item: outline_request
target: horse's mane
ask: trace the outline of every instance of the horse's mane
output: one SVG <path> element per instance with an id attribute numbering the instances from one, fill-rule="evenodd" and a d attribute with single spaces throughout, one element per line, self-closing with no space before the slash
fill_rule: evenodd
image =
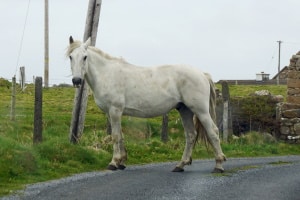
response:
<path id="1" fill-rule="evenodd" d="M 115 60 L 120 62 L 127 63 L 127 61 L 126 61 L 122 58 L 114 57 L 110 55 L 95 47 L 91 46 L 87 47 L 94 52 L 101 55 L 103 57 L 109 60 Z M 71 54 L 73 50 L 81 46 L 82 44 L 82 42 L 80 41 L 73 41 L 75 42 L 71 43 L 67 49 L 66 54 L 67 57 Z"/>
<path id="2" fill-rule="evenodd" d="M 75 49 L 81 46 L 82 42 L 78 41 L 75 41 L 69 45 L 66 52 L 66 55 L 68 58 L 73 51 Z"/>
<path id="3" fill-rule="evenodd" d="M 96 53 L 100 54 L 101 56 L 109 60 L 114 60 L 125 63 L 128 63 L 126 60 L 121 57 L 115 57 L 110 55 L 95 47 L 91 46 L 88 47 L 88 48 Z"/>

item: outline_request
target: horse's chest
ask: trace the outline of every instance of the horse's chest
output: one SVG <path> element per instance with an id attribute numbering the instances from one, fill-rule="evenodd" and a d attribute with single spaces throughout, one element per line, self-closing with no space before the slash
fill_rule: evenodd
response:
<path id="1" fill-rule="evenodd" d="M 110 93 L 101 93 L 99 94 L 94 96 L 95 100 L 96 103 L 98 107 L 106 113 L 108 113 L 111 106 L 119 107 L 124 107 L 124 103 L 123 99 L 124 99 L 122 95 L 113 95 Z"/>
<path id="2" fill-rule="evenodd" d="M 103 111 L 106 113 L 108 113 L 109 109 L 109 105 L 110 103 L 107 99 L 100 96 L 94 96 L 95 102 L 98 107 Z"/>
<path id="3" fill-rule="evenodd" d="M 106 105 L 105 103 L 100 101 L 96 101 L 97 106 L 103 111 L 107 113 L 108 111 L 107 103 Z"/>

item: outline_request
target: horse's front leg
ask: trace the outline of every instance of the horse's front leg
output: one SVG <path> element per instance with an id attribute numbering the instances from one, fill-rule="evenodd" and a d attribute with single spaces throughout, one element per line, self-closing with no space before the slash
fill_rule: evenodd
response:
<path id="1" fill-rule="evenodd" d="M 113 151 L 113 157 L 110 163 L 109 164 L 108 169 L 111 170 L 122 169 L 122 170 L 126 168 L 125 166 L 125 162 L 127 159 L 127 153 L 125 148 L 124 141 L 121 129 L 121 119 L 122 113 L 121 109 L 115 108 L 111 108 L 109 113 L 112 130 Z"/>

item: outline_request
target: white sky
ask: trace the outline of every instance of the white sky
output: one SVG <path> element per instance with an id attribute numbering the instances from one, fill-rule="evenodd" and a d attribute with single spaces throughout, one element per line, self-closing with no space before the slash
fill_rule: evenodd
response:
<path id="1" fill-rule="evenodd" d="M 143 66 L 150 66 L 166 64 L 188 64 L 210 73 L 215 81 L 222 79 L 255 79 L 256 73 L 262 72 L 269 73 L 271 78 L 277 73 L 278 63 L 278 40 L 282 40 L 281 63 L 281 68 L 289 64 L 290 57 L 300 50 L 300 19 L 299 14 L 300 0 L 212 0 L 208 1 L 200 0 L 146 0 L 102 0 L 102 5 L 96 47 L 114 56 L 121 57 L 133 64 Z M 0 24 L 1 28 L 0 47 L 0 77 L 10 79 L 15 75 L 19 79 L 19 66 L 25 66 L 26 72 L 26 81 L 32 82 L 32 76 L 43 76 L 44 72 L 44 0 L 30 0 L 28 16 L 22 44 L 21 39 L 29 0 L 1 0 L 0 7 Z M 65 57 L 65 52 L 70 34 L 76 39 L 82 40 L 83 37 L 88 1 L 78 0 L 49 0 L 49 52 L 50 56 L 49 69 L 49 85 L 61 83 L 71 83 L 71 74 L 69 62 Z"/>

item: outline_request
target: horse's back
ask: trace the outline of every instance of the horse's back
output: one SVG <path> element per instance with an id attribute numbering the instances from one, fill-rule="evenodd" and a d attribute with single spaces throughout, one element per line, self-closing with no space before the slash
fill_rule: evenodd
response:
<path id="1" fill-rule="evenodd" d="M 187 93 L 192 93 L 195 95 L 199 93 L 206 93 L 210 90 L 209 81 L 210 75 L 208 75 L 204 73 L 199 69 L 188 65 L 172 65 L 174 66 L 170 66 L 167 72 L 167 73 L 171 73 L 173 77 L 172 77 L 176 83 L 178 90 L 180 90 L 182 94 L 183 95 Z"/>
<path id="2" fill-rule="evenodd" d="M 156 73 L 159 78 L 163 80 L 167 79 L 171 79 L 172 80 L 180 87 L 184 86 L 186 84 L 198 85 L 197 86 L 203 85 L 207 86 L 208 82 L 207 75 L 200 70 L 200 69 L 187 65 L 163 65 L 156 67 L 152 68 L 152 70 Z"/>
<path id="3" fill-rule="evenodd" d="M 199 107 L 196 105 L 202 106 L 201 101 L 209 98 L 209 83 L 204 73 L 197 69 L 186 65 L 163 65 L 163 66 L 144 68 L 136 68 L 137 71 L 134 70 L 129 72 L 131 77 L 128 80 L 126 84 L 125 100 L 126 104 L 125 109 L 125 114 L 129 114 L 134 113 L 134 115 L 147 117 L 151 116 L 160 115 L 167 112 L 178 105 L 178 103 L 183 103 L 190 107 Z"/>
<path id="4" fill-rule="evenodd" d="M 133 73 L 135 76 L 130 78 L 132 83 L 139 85 L 134 87 L 141 87 L 144 92 L 149 92 L 149 90 L 164 93 L 168 95 L 171 95 L 177 98 L 182 95 L 186 95 L 186 93 L 194 93 L 195 95 L 199 93 L 203 93 L 207 94 L 210 89 L 209 81 L 210 75 L 203 73 L 200 69 L 187 65 L 163 65 L 161 66 L 145 68 L 136 68 L 136 73 Z M 132 88 L 133 85 L 129 82 Z"/>

